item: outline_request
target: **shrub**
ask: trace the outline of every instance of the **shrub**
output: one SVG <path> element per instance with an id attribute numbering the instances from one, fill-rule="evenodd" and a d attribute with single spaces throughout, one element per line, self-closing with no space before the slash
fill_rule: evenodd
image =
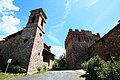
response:
<path id="1" fill-rule="evenodd" d="M 17 65 L 18 66 L 12 65 L 11 64 L 8 68 L 8 72 L 13 73 L 25 73 L 26 71 L 26 69 L 22 68 L 21 67 Z"/>
<path id="2" fill-rule="evenodd" d="M 20 73 L 26 73 L 28 71 L 26 69 L 22 68 L 20 69 Z"/>
<path id="3" fill-rule="evenodd" d="M 98 73 L 99 77 L 101 77 L 101 79 L 106 80 L 120 80 L 120 63 L 115 61 L 113 62 L 115 63 L 113 63 L 109 61 L 108 61 L 102 65 L 101 69 L 101 73 Z"/>
<path id="4" fill-rule="evenodd" d="M 114 63 L 110 61 L 105 62 L 105 61 L 100 58 L 99 56 L 94 56 L 96 57 L 92 57 L 89 61 L 85 62 L 82 64 L 82 68 L 88 72 L 86 73 L 89 73 L 90 80 L 120 80 L 120 62 L 114 61 Z"/>

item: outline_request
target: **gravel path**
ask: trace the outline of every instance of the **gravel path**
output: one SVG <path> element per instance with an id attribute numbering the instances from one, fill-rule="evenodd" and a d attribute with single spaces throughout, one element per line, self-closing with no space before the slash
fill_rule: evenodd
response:
<path id="1" fill-rule="evenodd" d="M 79 77 L 85 73 L 85 72 L 81 70 L 66 70 L 64 71 L 50 71 L 46 73 L 35 76 L 29 76 L 24 78 L 16 79 L 14 80 L 85 80 L 85 79 L 81 77 Z"/>

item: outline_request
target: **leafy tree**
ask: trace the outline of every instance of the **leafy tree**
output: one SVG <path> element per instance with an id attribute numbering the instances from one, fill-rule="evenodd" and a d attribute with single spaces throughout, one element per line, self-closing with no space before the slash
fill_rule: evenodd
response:
<path id="1" fill-rule="evenodd" d="M 54 64 L 55 67 L 66 67 L 66 56 L 64 52 L 59 58 L 60 59 L 55 59 Z"/>

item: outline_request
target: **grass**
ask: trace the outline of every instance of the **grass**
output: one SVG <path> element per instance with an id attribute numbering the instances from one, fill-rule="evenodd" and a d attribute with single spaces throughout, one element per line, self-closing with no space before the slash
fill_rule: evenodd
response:
<path id="1" fill-rule="evenodd" d="M 38 74 L 42 74 L 48 72 L 50 70 L 44 70 L 40 71 L 34 74 L 34 75 Z"/>
<path id="2" fill-rule="evenodd" d="M 14 74 L 10 73 L 6 73 L 0 72 L 0 80 L 11 80 L 15 78 L 28 76 L 25 74 L 27 73 L 25 73 L 21 74 L 23 73 L 19 74 L 21 73 Z M 43 70 L 34 74 L 32 75 L 37 75 L 45 73 L 49 71 L 50 70 Z"/>
<path id="3" fill-rule="evenodd" d="M 27 75 L 25 74 L 18 74 L 6 73 L 0 72 L 0 80 L 8 80 L 9 79 L 10 80 L 16 77 L 23 77 Z"/>

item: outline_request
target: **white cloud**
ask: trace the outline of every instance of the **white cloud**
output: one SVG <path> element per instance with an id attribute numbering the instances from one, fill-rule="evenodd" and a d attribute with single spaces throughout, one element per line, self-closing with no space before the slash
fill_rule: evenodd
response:
<path id="1" fill-rule="evenodd" d="M 88 7 L 90 7 L 94 5 L 100 1 L 98 0 L 87 0 L 89 3 Z"/>
<path id="2" fill-rule="evenodd" d="M 50 34 L 47 34 L 47 37 L 52 41 L 59 44 L 60 42 L 58 39 Z"/>
<path id="3" fill-rule="evenodd" d="M 51 48 L 51 52 L 56 55 L 56 58 L 60 58 L 58 57 L 60 56 L 64 53 L 66 53 L 65 49 L 60 46 L 52 46 Z"/>
<path id="4" fill-rule="evenodd" d="M 65 12 L 63 17 L 62 17 L 64 21 L 66 18 L 67 18 L 70 13 L 71 9 L 71 1 L 70 0 L 66 0 L 65 8 Z"/>
<path id="5" fill-rule="evenodd" d="M 3 21 L 1 22 L 0 23 L 0 31 L 4 32 L 8 34 L 11 34 L 18 31 L 17 27 L 16 26 L 20 23 L 20 19 L 13 17 L 15 16 L 9 15 L 11 16 L 3 16 L 1 20 Z"/>
<path id="6" fill-rule="evenodd" d="M 14 11 L 19 11 L 19 7 L 15 6 L 13 3 L 14 0 L 0 0 L 0 15 L 1 13 L 2 17 L 0 17 L 0 33 L 1 31 L 3 35 L 4 34 L 9 35 L 7 34 L 11 34 L 18 31 L 17 26 L 20 22 L 20 19 L 16 18 L 15 15 L 16 12 Z M 2 35 L 0 35 L 0 38 L 5 37 L 5 35 L 4 36 Z"/>
<path id="7" fill-rule="evenodd" d="M 5 13 L 3 12 L 8 12 L 9 11 L 10 13 L 11 10 L 15 11 L 19 11 L 19 7 L 15 6 L 13 3 L 14 0 L 1 0 L 0 3 L 0 14 L 1 12 L 4 16 Z"/>

